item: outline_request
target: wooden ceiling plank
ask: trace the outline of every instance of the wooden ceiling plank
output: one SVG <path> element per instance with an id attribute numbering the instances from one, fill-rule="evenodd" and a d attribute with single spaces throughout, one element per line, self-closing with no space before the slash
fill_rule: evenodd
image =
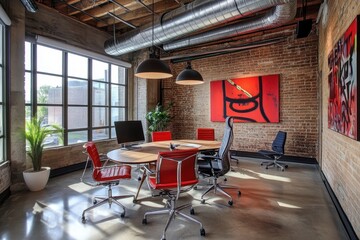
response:
<path id="1" fill-rule="evenodd" d="M 110 12 L 114 13 L 114 10 L 117 12 L 122 13 L 126 13 L 126 10 L 123 8 L 113 3 L 109 2 L 109 3 L 100 7 L 92 9 L 88 11 L 89 14 L 97 17 L 101 17 L 106 16 L 108 12 Z M 129 9 L 132 10 L 136 7 L 137 4 L 134 1 L 130 0 L 125 0 L 121 1 L 117 0 L 117 2 Z M 92 19 L 87 16 L 84 15 L 79 18 L 79 19 L 84 22 L 91 20 Z M 120 15 L 119 14 L 115 13 L 116 15 Z"/>
<path id="2" fill-rule="evenodd" d="M 81 1 L 82 0 L 60 0 L 60 2 L 56 2 L 55 5 L 55 9 L 59 10 L 60 11 L 61 11 L 67 7 L 68 7 L 69 3 L 71 5 L 77 3 Z"/>
<path id="3" fill-rule="evenodd" d="M 108 0 L 98 0 L 94 2 L 84 1 L 86 2 L 81 2 L 74 4 L 71 5 L 75 7 L 74 9 L 68 12 L 68 15 L 71 16 L 81 13 L 81 11 L 86 11 L 90 9 L 95 9 L 99 8 L 99 6 L 108 2 Z M 75 10 L 78 9 L 80 10 Z"/>
<path id="4" fill-rule="evenodd" d="M 121 19 L 122 19 L 128 22 L 132 21 L 131 22 L 132 25 L 138 26 L 140 25 L 134 24 L 134 20 L 139 20 L 137 24 L 143 25 L 150 22 L 148 20 L 144 20 L 145 17 L 152 16 L 147 10 L 143 8 L 138 9 L 122 15 L 121 14 Z M 155 13 L 162 13 L 176 8 L 179 6 L 172 0 L 164 0 L 166 1 L 162 1 L 155 4 Z M 101 28 L 106 26 L 109 25 L 113 25 L 114 23 L 114 19 L 107 19 L 107 20 L 100 22 L 98 22 L 97 26 Z M 121 21 L 115 21 L 115 23 L 119 23 Z"/>
<path id="5" fill-rule="evenodd" d="M 89 14 L 98 17 L 98 18 L 103 17 L 107 17 L 109 11 L 110 12 L 122 18 L 123 18 L 123 14 L 125 14 L 130 13 L 121 7 L 120 7 L 115 4 L 109 4 L 105 6 L 104 6 L 100 9 L 95 9 L 88 11 Z M 125 6 L 127 8 L 132 11 L 143 8 L 144 9 L 141 5 L 137 4 L 134 0 L 129 1 L 123 0 L 121 4 Z M 84 15 L 80 17 L 81 21 L 85 22 L 90 20 L 89 16 Z M 157 3 L 162 2 L 165 0 L 154 0 L 156 4 Z M 118 0 L 116 1 L 120 3 L 120 1 Z M 150 14 L 149 11 L 148 14 Z M 100 26 L 103 27 L 105 26 Z"/>

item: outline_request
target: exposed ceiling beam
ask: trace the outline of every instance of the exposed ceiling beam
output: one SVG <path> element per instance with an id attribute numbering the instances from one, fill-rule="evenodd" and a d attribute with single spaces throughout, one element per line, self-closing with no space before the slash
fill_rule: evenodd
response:
<path id="1" fill-rule="evenodd" d="M 136 29 L 137 27 L 126 21 L 112 13 L 108 12 L 109 15 L 119 21 L 123 23 L 132 28 Z"/>
<path id="2" fill-rule="evenodd" d="M 118 16 L 127 12 L 125 9 L 113 3 L 108 2 L 110 3 L 105 5 L 104 5 L 100 8 L 95 8 L 88 11 L 88 13 L 97 17 L 101 17 L 106 16 L 108 12 L 111 12 L 117 15 Z M 135 10 L 141 7 L 132 0 L 123 0 L 121 4 L 131 11 Z M 86 16 L 80 16 L 79 18 L 80 20 L 85 22 L 90 20 L 90 18 Z"/>
<path id="3" fill-rule="evenodd" d="M 139 8 L 128 13 L 120 14 L 116 13 L 117 16 L 121 16 L 122 19 L 128 22 L 132 22 L 133 25 L 138 25 L 133 22 L 132 21 L 139 19 L 141 19 L 145 17 L 152 16 L 146 9 L 139 7 L 141 8 Z M 163 12 L 167 10 L 171 10 L 177 8 L 177 4 L 172 1 L 174 0 L 168 0 L 162 1 L 158 0 L 158 3 L 155 4 L 155 14 Z M 110 25 L 114 24 L 114 23 L 113 19 L 108 19 L 107 21 L 99 22 L 96 27 L 107 27 L 105 26 Z M 151 18 L 150 21 L 151 23 Z"/>

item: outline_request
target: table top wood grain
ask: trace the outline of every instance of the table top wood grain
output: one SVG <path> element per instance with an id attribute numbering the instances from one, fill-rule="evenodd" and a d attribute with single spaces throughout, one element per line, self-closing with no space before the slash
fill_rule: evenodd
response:
<path id="1" fill-rule="evenodd" d="M 170 143 L 175 144 L 177 149 L 181 149 L 198 148 L 200 152 L 202 150 L 206 150 L 219 149 L 221 142 L 217 141 L 197 140 L 186 140 L 175 140 L 167 141 L 151 142 L 137 145 L 137 147 L 130 150 L 124 149 L 116 149 L 111 151 L 107 153 L 107 157 L 112 160 L 122 163 L 129 164 L 144 164 L 157 161 L 158 152 L 166 151 L 170 151 Z"/>

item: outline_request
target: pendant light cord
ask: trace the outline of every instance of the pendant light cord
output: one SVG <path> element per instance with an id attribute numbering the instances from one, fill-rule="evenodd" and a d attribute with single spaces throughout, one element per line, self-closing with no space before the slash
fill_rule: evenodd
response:
<path id="1" fill-rule="evenodd" d="M 154 41 L 154 26 L 155 18 L 154 20 L 155 16 L 155 11 L 154 13 L 155 8 L 154 4 L 154 0 L 152 2 L 152 53 L 155 58 L 155 54 Z"/>
<path id="2" fill-rule="evenodd" d="M 116 42 L 116 35 L 115 30 L 116 32 L 115 23 L 116 25 L 115 21 L 115 18 L 113 18 L 113 34 L 114 42 Z M 115 8 L 113 3 L 113 12 L 115 15 Z"/>

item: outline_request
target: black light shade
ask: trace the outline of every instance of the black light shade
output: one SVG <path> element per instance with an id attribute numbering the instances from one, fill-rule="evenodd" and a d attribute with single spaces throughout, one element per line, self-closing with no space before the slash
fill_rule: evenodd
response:
<path id="1" fill-rule="evenodd" d="M 156 58 L 149 58 L 141 63 L 137 68 L 135 74 L 136 77 L 138 77 L 146 79 L 161 79 L 168 78 L 173 76 L 169 67 L 169 66 L 162 61 Z"/>
<path id="2" fill-rule="evenodd" d="M 188 63 L 188 66 L 178 75 L 176 79 L 176 83 L 182 85 L 196 85 L 204 83 L 203 79 L 201 75 L 198 71 L 192 69 L 190 63 Z"/>

